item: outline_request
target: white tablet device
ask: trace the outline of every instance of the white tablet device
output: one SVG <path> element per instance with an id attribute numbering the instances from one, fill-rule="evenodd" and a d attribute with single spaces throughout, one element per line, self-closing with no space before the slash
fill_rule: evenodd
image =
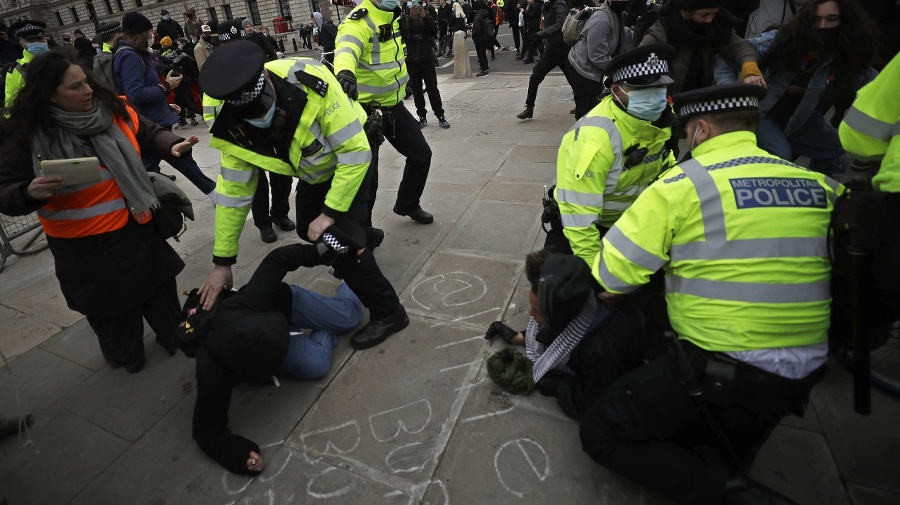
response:
<path id="1" fill-rule="evenodd" d="M 42 175 L 46 177 L 51 177 L 56 176 L 61 177 L 64 185 L 67 186 L 97 182 L 101 180 L 100 166 L 98 158 L 94 157 L 88 157 L 86 158 L 78 158 L 55 160 L 45 160 L 40 162 Z"/>

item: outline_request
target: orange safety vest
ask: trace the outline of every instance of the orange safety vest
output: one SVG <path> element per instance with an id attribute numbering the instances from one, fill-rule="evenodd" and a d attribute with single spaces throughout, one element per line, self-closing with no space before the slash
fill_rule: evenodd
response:
<path id="1" fill-rule="evenodd" d="M 44 230 L 48 236 L 60 238 L 78 238 L 110 232 L 124 227 L 130 214 L 123 194 L 112 175 L 105 167 L 101 166 L 101 181 L 87 185 L 80 185 L 72 189 L 64 188 L 54 194 L 37 213 Z M 126 105 L 130 121 L 114 115 L 114 123 L 127 137 L 140 158 L 140 148 L 135 135 L 138 129 L 138 115 L 134 109 Z M 151 218 L 148 217 L 138 222 L 146 223 Z"/>

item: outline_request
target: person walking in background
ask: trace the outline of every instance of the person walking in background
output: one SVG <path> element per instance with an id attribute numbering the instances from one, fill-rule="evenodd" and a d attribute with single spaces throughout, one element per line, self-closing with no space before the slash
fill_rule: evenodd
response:
<path id="1" fill-rule="evenodd" d="M 186 12 L 187 19 L 185 25 L 185 34 L 193 43 L 197 43 L 200 39 L 202 31 L 203 21 L 196 15 L 196 11 L 194 7 L 190 7 Z"/>
<path id="2" fill-rule="evenodd" d="M 453 15 L 450 22 L 448 37 L 449 38 L 447 52 L 445 53 L 447 58 L 454 58 L 454 40 L 456 32 L 466 32 L 467 16 L 461 4 L 456 0 L 454 0 L 452 6 Z"/>
<path id="3" fill-rule="evenodd" d="M 329 20 L 325 21 L 321 13 L 313 12 L 313 20 L 318 28 L 319 44 L 323 49 L 323 62 L 327 62 L 327 67 L 333 71 L 334 56 L 335 46 L 338 30 L 334 23 Z"/>
<path id="4" fill-rule="evenodd" d="M 437 16 L 438 36 L 439 46 L 437 56 L 442 57 L 446 55 L 449 47 L 452 44 L 451 37 L 447 37 L 453 33 L 449 31 L 450 25 L 453 15 L 452 3 L 448 3 L 447 0 L 440 0 L 439 6 L 437 10 Z"/>
<path id="5" fill-rule="evenodd" d="M 566 65 L 573 89 L 576 108 L 575 119 L 580 119 L 598 104 L 604 88 L 603 79 L 605 67 L 624 43 L 620 38 L 620 18 L 610 8 L 608 2 L 604 2 L 597 12 L 592 13 L 585 22 L 578 40 L 569 51 Z"/>
<path id="6" fill-rule="evenodd" d="M 255 31 L 255 28 L 251 20 L 247 19 L 243 19 L 241 23 L 241 29 L 243 32 L 243 39 L 257 44 L 265 52 L 266 61 L 273 61 L 278 59 L 275 49 L 263 35 Z M 222 33 L 220 28 L 220 33 Z"/>
<path id="7" fill-rule="evenodd" d="M 194 58 L 200 71 L 213 50 L 212 37 L 211 28 L 207 25 L 201 25 L 201 37 L 194 49 Z"/>
<path id="8" fill-rule="evenodd" d="M 437 32 L 436 23 L 421 5 L 414 5 L 410 11 L 409 30 L 409 38 L 407 46 L 407 66 L 410 78 L 408 85 L 411 88 L 419 120 L 419 126 L 423 127 L 427 125 L 424 91 L 422 87 L 424 83 L 432 109 L 442 128 L 449 128 L 450 124 L 445 118 L 440 93 L 438 89 L 434 60 L 433 40 Z"/>
<path id="9" fill-rule="evenodd" d="M 525 35 L 523 36 L 524 44 L 523 51 L 526 55 L 523 59 L 523 64 L 530 64 L 535 62 L 536 52 L 540 55 L 544 55 L 544 46 L 542 41 L 538 40 L 533 43 L 529 43 L 530 36 L 538 33 L 540 30 L 542 16 L 541 9 L 541 3 L 538 3 L 533 0 L 527 0 L 527 5 L 524 12 L 525 24 Z"/>
<path id="10" fill-rule="evenodd" d="M 534 33 L 529 33 L 527 40 L 528 45 L 540 44 L 545 38 L 547 42 L 547 49 L 538 63 L 533 69 L 529 84 L 526 100 L 526 107 L 524 111 L 517 115 L 518 119 L 532 119 L 539 85 L 550 71 L 555 67 L 559 68 L 568 79 L 566 64 L 570 47 L 563 39 L 562 32 L 562 24 L 569 13 L 564 0 L 544 0 L 543 4 L 544 28 Z"/>
<path id="11" fill-rule="evenodd" d="M 152 25 L 149 19 L 137 12 L 128 12 L 123 16 L 121 24 L 123 32 L 114 41 L 113 68 L 116 88 L 120 95 L 126 96 L 130 105 L 136 109 L 141 115 L 165 129 L 169 130 L 181 121 L 176 111 L 181 111 L 177 105 L 169 106 L 168 95 L 173 88 L 181 84 L 183 77 L 173 75 L 172 69 L 161 79 L 148 52 L 149 43 L 153 40 Z M 177 170 L 187 177 L 190 182 L 212 201 L 215 197 L 215 182 L 202 173 L 196 162 L 190 155 L 185 155 L 168 162 Z M 143 156 L 144 167 L 151 172 L 159 172 L 159 158 Z"/>
<path id="12" fill-rule="evenodd" d="M 163 38 L 168 36 L 172 41 L 176 40 L 180 37 L 184 37 L 185 33 L 180 24 L 171 17 L 167 9 L 163 9 L 161 12 L 161 20 L 157 23 L 156 32 L 157 40 L 161 40 Z"/>
<path id="13" fill-rule="evenodd" d="M 472 25 L 472 37 L 479 63 L 480 71 L 476 76 L 481 77 L 489 75 L 489 68 L 486 54 L 487 46 L 491 44 L 491 51 L 493 54 L 493 38 L 488 30 L 488 25 L 493 27 L 493 21 L 490 17 L 490 13 L 486 7 L 483 0 L 474 0 L 473 7 L 475 13 Z"/>

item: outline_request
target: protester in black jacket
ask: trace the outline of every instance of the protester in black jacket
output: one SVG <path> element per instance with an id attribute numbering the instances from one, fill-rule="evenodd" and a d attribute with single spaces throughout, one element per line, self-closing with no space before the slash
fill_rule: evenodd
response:
<path id="1" fill-rule="evenodd" d="M 541 16 L 541 5 L 533 0 L 527 0 L 527 6 L 524 13 L 525 21 L 525 32 L 522 36 L 524 46 L 523 51 L 528 55 L 523 59 L 523 63 L 528 64 L 534 63 L 535 59 L 535 53 L 537 52 L 542 56 L 544 52 L 544 46 L 542 40 L 531 44 L 528 43 L 529 36 L 540 32 Z"/>
<path id="2" fill-rule="evenodd" d="M 243 40 L 247 40 L 253 42 L 263 49 L 266 61 L 273 61 L 279 59 L 275 50 L 263 34 L 255 31 L 252 21 L 245 19 L 242 22 L 242 27 L 244 31 Z"/>
<path id="3" fill-rule="evenodd" d="M 409 38 L 407 42 L 407 57 L 406 61 L 409 76 L 408 89 L 411 89 L 419 120 L 420 128 L 427 125 L 424 93 L 422 87 L 424 81 L 432 109 L 442 128 L 449 128 L 449 123 L 445 118 L 435 72 L 433 40 L 437 32 L 437 28 L 434 20 L 421 5 L 416 5 L 410 10 L 409 19 Z"/>
<path id="4" fill-rule="evenodd" d="M 168 9 L 163 9 L 161 12 L 161 19 L 158 23 L 156 28 L 157 36 L 157 40 L 161 40 L 168 35 L 172 41 L 176 41 L 179 38 L 185 37 L 185 33 L 179 23 L 170 17 Z"/>
<path id="5" fill-rule="evenodd" d="M 489 75 L 489 70 L 486 51 L 489 45 L 493 54 L 493 37 L 489 37 L 485 30 L 485 26 L 488 22 L 493 27 L 493 22 L 483 0 L 475 0 L 473 4 L 473 9 L 475 13 L 472 23 L 472 37 L 475 47 L 481 71 L 476 75 L 480 77 Z"/>
<path id="6" fill-rule="evenodd" d="M 563 39 L 562 32 L 562 25 L 568 14 L 568 10 L 564 0 L 544 0 L 543 5 L 544 29 L 534 33 L 529 33 L 527 40 L 528 45 L 539 43 L 543 40 L 547 41 L 547 51 L 542 55 L 541 59 L 535 66 L 530 78 L 525 110 L 516 116 L 520 119 L 532 119 L 538 87 L 547 75 L 554 67 L 558 67 L 568 79 L 566 64 L 570 47 Z"/>
<path id="7" fill-rule="evenodd" d="M 437 11 L 437 20 L 439 45 L 438 56 L 444 56 L 448 51 L 449 46 L 452 44 L 452 32 L 449 32 L 450 37 L 448 37 L 448 32 L 453 16 L 452 4 L 446 0 L 440 0 L 440 4 Z"/>

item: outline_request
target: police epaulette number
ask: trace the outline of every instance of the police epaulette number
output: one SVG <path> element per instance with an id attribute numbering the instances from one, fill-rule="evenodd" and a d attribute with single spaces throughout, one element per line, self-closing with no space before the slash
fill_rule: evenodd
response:
<path id="1" fill-rule="evenodd" d="M 369 11 L 365 8 L 361 8 L 356 10 L 349 16 L 349 19 L 353 20 L 357 20 L 361 19 L 367 15 Z"/>
<path id="2" fill-rule="evenodd" d="M 322 97 L 326 96 L 329 84 L 319 78 L 301 70 L 295 71 L 295 76 L 298 81 L 311 89 Z"/>

